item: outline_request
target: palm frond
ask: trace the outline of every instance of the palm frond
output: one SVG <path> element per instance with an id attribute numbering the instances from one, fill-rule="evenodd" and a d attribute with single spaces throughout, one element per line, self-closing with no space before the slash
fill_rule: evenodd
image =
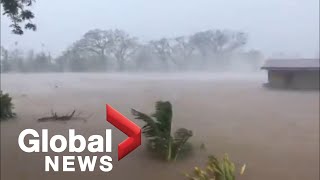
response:
<path id="1" fill-rule="evenodd" d="M 135 116 L 135 119 L 138 119 L 144 121 L 146 123 L 143 127 L 143 132 L 147 138 L 151 138 L 157 136 L 159 136 L 160 132 L 159 133 L 157 125 L 156 123 L 154 119 L 153 119 L 149 116 L 145 114 L 134 109 L 131 109 L 131 113 Z"/>
<path id="2" fill-rule="evenodd" d="M 171 160 L 175 159 L 182 148 L 185 144 L 188 139 L 192 136 L 192 131 L 182 128 L 177 130 L 173 138 L 171 135 L 171 128 L 173 112 L 171 103 L 167 101 L 158 101 L 155 105 L 155 112 L 150 116 L 149 116 L 134 109 L 130 110 L 135 117 L 135 119 L 143 120 L 146 124 L 142 128 L 144 134 L 148 140 L 148 147 L 156 151 L 161 153 L 167 160 Z"/>
<path id="3" fill-rule="evenodd" d="M 176 160 L 181 151 L 183 147 L 186 143 L 191 136 L 192 138 L 193 133 L 192 131 L 184 128 L 180 128 L 175 132 L 173 142 L 173 156 L 175 160 Z"/>
<path id="4" fill-rule="evenodd" d="M 164 135 L 168 137 L 170 136 L 172 119 L 172 106 L 170 102 L 166 101 L 158 101 L 155 106 L 156 108 L 156 110 L 154 114 L 152 114 L 152 118 L 153 116 L 156 120 L 157 125 L 159 129 Z"/>

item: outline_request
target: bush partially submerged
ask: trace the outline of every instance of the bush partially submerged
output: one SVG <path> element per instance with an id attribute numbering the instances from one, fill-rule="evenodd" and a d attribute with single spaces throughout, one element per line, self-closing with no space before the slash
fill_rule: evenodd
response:
<path id="1" fill-rule="evenodd" d="M 146 123 L 143 127 L 143 133 L 148 140 L 148 146 L 151 150 L 160 154 L 164 158 L 169 161 L 174 160 L 174 161 L 182 154 L 188 149 L 192 149 L 187 144 L 188 139 L 193 135 L 192 131 L 184 128 L 181 128 L 176 131 L 173 136 L 171 135 L 172 115 L 173 115 L 172 110 L 172 106 L 170 102 L 157 101 L 156 104 L 156 112 L 149 116 L 136 110 L 132 109 L 132 113 L 136 118 L 145 122 Z"/>
<path id="2" fill-rule="evenodd" d="M 0 90 L 0 120 L 2 120 L 15 117 L 15 113 L 12 112 L 13 108 L 12 99 L 9 95 L 10 94 L 3 94 L 2 90 L 1 92 Z"/>
<path id="3" fill-rule="evenodd" d="M 226 154 L 222 160 L 217 159 L 215 156 L 209 156 L 209 159 L 206 168 L 203 170 L 199 169 L 201 168 L 195 167 L 195 168 L 192 175 L 186 173 L 186 177 L 190 180 L 235 180 L 236 174 L 235 166 L 233 162 L 231 162 L 227 154 Z M 245 168 L 245 163 L 240 170 L 240 175 L 244 174 Z"/>

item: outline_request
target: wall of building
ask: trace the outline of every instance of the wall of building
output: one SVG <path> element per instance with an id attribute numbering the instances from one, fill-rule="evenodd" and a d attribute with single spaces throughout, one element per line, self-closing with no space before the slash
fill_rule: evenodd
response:
<path id="1" fill-rule="evenodd" d="M 269 70 L 268 73 L 269 84 L 271 87 L 280 88 L 284 88 L 303 89 L 319 89 L 319 71 L 313 70 L 315 71 L 275 71 Z"/>
<path id="2" fill-rule="evenodd" d="M 269 86 L 276 88 L 285 88 L 285 81 L 286 73 L 282 71 L 275 71 L 269 70 L 268 72 L 268 76 Z"/>
<path id="3" fill-rule="evenodd" d="M 296 72 L 295 72 L 293 77 L 292 84 L 292 88 L 297 88 L 314 89 L 319 89 L 319 71 L 298 71 Z"/>

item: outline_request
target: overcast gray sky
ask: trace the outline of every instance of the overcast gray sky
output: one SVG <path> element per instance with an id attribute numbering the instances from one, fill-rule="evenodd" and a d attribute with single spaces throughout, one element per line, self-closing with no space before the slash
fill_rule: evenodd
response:
<path id="1" fill-rule="evenodd" d="M 1 16 L 1 44 L 7 48 L 13 48 L 15 40 L 19 42 L 19 46 L 25 49 L 32 49 L 41 50 L 41 43 L 45 44 L 46 50 L 50 50 L 54 55 L 57 55 L 76 40 L 80 38 L 86 31 L 97 28 L 104 29 L 117 28 L 122 29 L 144 41 L 165 36 L 170 37 L 181 35 L 187 35 L 199 31 L 210 29 L 224 29 L 241 30 L 249 33 L 249 42 L 248 47 L 260 50 L 269 56 L 275 53 L 282 52 L 292 55 L 298 55 L 306 57 L 314 57 L 319 51 L 319 0 L 156 0 L 37 0 L 33 8 L 36 17 L 34 21 L 38 27 L 37 32 L 28 32 L 21 36 L 11 34 L 9 26 L 10 22 L 7 18 Z"/>

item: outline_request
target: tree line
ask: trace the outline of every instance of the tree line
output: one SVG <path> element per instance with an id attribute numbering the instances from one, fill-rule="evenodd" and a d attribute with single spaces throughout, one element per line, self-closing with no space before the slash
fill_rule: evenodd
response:
<path id="1" fill-rule="evenodd" d="M 121 30 L 107 30 L 95 29 L 87 32 L 79 39 L 62 52 L 59 56 L 54 58 L 47 52 L 33 52 L 35 51 L 24 52 L 20 49 L 8 50 L 1 46 L 1 72 L 87 72 L 142 71 L 196 71 L 200 70 L 213 71 L 226 71 L 232 69 L 237 69 L 245 68 L 248 70 L 258 70 L 262 62 L 263 57 L 261 52 L 254 50 L 244 50 L 249 38 L 246 33 L 236 31 L 224 30 L 209 30 L 195 33 L 191 35 L 171 38 L 163 38 L 143 43 L 136 38 Z"/>

